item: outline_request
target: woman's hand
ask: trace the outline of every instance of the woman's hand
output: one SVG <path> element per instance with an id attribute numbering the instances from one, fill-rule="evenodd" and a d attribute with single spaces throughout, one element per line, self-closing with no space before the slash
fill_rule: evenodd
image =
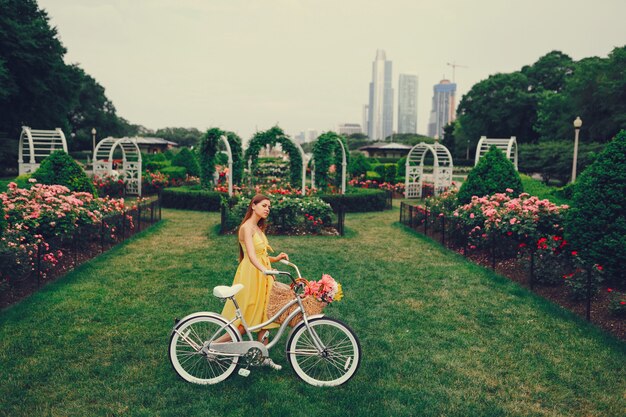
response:
<path id="1" fill-rule="evenodd" d="M 280 261 L 280 260 L 284 259 L 288 261 L 289 259 L 288 255 L 286 253 L 282 252 L 277 256 L 275 257 L 276 261 Z"/>

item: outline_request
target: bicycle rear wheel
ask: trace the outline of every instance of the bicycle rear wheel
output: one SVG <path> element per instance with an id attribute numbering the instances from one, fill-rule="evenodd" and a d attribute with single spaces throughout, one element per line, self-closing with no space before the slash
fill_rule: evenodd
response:
<path id="1" fill-rule="evenodd" d="M 200 348 L 219 331 L 215 338 L 228 334 L 233 341 L 240 341 L 240 334 L 230 326 L 226 326 L 223 330 L 219 330 L 228 323 L 219 317 L 209 316 L 198 316 L 185 321 L 177 326 L 171 334 L 169 346 L 169 356 L 171 364 L 178 375 L 188 382 L 205 385 L 218 383 L 229 377 L 234 371 L 237 365 L 239 357 L 202 353 Z"/>
<path id="2" fill-rule="evenodd" d="M 326 317 L 320 317 L 308 321 L 312 331 L 316 334 L 324 348 L 320 353 L 313 341 L 313 337 L 303 321 L 296 327 L 287 343 L 287 358 L 291 366 L 299 377 L 307 383 L 317 386 L 338 386 L 348 381 L 356 372 L 360 364 L 361 354 L 360 344 L 354 332 L 345 324 L 338 320 Z"/>

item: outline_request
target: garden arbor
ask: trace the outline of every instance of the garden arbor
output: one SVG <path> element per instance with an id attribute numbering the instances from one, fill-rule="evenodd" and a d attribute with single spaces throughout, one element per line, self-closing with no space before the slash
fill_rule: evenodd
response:
<path id="1" fill-rule="evenodd" d="M 233 184 L 239 184 L 241 180 L 243 171 L 241 139 L 234 133 L 224 131 L 218 128 L 211 128 L 205 133 L 200 142 L 199 152 L 201 173 L 201 182 L 204 187 L 212 186 L 214 182 L 215 166 L 215 157 L 218 152 L 218 147 L 221 142 L 224 145 L 228 159 L 228 184 L 229 182 L 228 192 L 231 197 L 233 193 Z"/>
<path id="2" fill-rule="evenodd" d="M 112 176 L 117 172 L 125 182 L 126 186 L 126 194 L 133 195 L 141 195 L 141 182 L 142 162 L 141 153 L 135 140 L 126 137 L 120 138 L 107 137 L 99 142 L 96 146 L 93 157 L 93 171 L 94 175 L 101 176 L 107 175 Z M 114 154 L 119 148 L 122 153 L 122 159 L 121 166 L 114 166 Z"/>
<path id="3" fill-rule="evenodd" d="M 23 125 L 19 141 L 18 155 L 19 171 L 19 175 L 35 172 L 42 161 L 51 154 L 56 151 L 61 150 L 68 152 L 67 144 L 65 136 L 63 132 L 59 127 L 54 130 L 35 130 Z M 23 162 L 26 157 L 29 162 Z"/>
<path id="4" fill-rule="evenodd" d="M 346 186 L 346 179 L 347 159 L 345 139 L 341 136 L 333 132 L 327 132 L 319 136 L 313 147 L 313 159 L 311 169 L 312 187 L 315 187 L 315 176 L 317 175 L 320 183 L 323 185 L 328 182 L 328 172 L 333 162 L 337 165 L 341 165 L 341 194 L 345 194 Z"/>
<path id="5" fill-rule="evenodd" d="M 508 138 L 488 138 L 482 135 L 477 145 L 475 157 L 475 167 L 478 163 L 479 159 L 487 153 L 491 147 L 495 145 L 499 149 L 504 152 L 506 156 L 513 164 L 516 170 L 518 170 L 518 148 L 515 135 Z"/>
<path id="6" fill-rule="evenodd" d="M 285 134 L 280 127 L 275 126 L 266 131 L 257 132 L 250 141 L 247 149 L 245 153 L 245 160 L 249 161 L 249 164 L 252 170 L 258 165 L 258 155 L 261 148 L 267 145 L 274 146 L 279 142 L 283 150 L 289 155 L 290 163 L 290 182 L 292 186 L 301 182 L 302 195 L 306 195 L 305 183 L 306 175 L 305 154 L 301 147 Z"/>
<path id="7" fill-rule="evenodd" d="M 434 194 L 437 195 L 452 184 L 453 162 L 452 157 L 449 151 L 445 146 L 438 143 L 428 144 L 421 142 L 412 148 L 407 156 L 406 165 L 405 198 L 421 198 L 424 172 L 424 162 L 426 155 L 430 152 L 434 158 L 433 169 Z"/>

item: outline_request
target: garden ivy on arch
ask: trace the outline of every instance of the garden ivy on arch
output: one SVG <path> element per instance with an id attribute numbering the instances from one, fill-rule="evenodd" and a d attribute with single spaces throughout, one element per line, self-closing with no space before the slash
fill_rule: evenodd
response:
<path id="1" fill-rule="evenodd" d="M 329 170 L 331 165 L 335 164 L 336 170 L 340 177 L 342 170 L 343 156 L 341 146 L 338 141 L 342 142 L 346 151 L 346 164 L 349 164 L 349 153 L 347 152 L 348 146 L 344 137 L 334 132 L 330 131 L 319 136 L 313 147 L 314 162 L 315 166 L 316 183 L 322 188 L 326 188 L 329 183 Z M 341 178 L 338 183 L 341 184 Z"/>
<path id="2" fill-rule="evenodd" d="M 212 187 L 213 181 L 213 176 L 215 172 L 215 159 L 217 152 L 219 141 L 222 135 L 225 135 L 231 148 L 233 163 L 233 184 L 240 184 L 243 176 L 242 143 L 241 138 L 233 132 L 227 132 L 217 128 L 210 128 L 203 136 L 200 141 L 199 150 L 200 164 L 201 184 L 205 187 Z"/>
<path id="3" fill-rule="evenodd" d="M 302 157 L 294 142 L 290 138 L 286 136 L 283 130 L 279 126 L 275 126 L 265 131 L 257 132 L 250 141 L 247 149 L 245 153 L 245 161 L 251 160 L 253 170 L 258 164 L 258 155 L 262 147 L 269 145 L 274 146 L 280 142 L 283 151 L 289 155 L 290 163 L 290 182 L 292 186 L 297 187 L 302 180 L 302 168 L 303 162 Z"/>

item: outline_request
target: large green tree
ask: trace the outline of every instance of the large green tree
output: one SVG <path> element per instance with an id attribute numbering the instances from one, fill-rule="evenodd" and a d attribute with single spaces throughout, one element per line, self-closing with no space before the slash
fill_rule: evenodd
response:
<path id="1" fill-rule="evenodd" d="M 40 9 L 35 0 L 0 0 L 0 130 L 14 136 L 18 134 L 22 125 L 29 125 L 35 128 L 49 128 L 60 127 L 67 130 L 69 126 L 67 117 L 68 111 L 72 105 L 77 85 L 72 75 L 72 70 L 64 63 L 63 58 L 66 51 L 58 38 L 57 29 L 50 27 L 47 13 Z"/>
<path id="2" fill-rule="evenodd" d="M 152 135 L 161 138 L 178 143 L 180 147 L 181 146 L 187 147 L 194 146 L 198 146 L 200 139 L 204 134 L 195 128 L 169 127 L 165 128 L 159 129 Z"/>
<path id="3" fill-rule="evenodd" d="M 529 78 L 520 71 L 508 74 L 495 74 L 476 84 L 463 97 L 457 109 L 459 122 L 462 127 L 463 139 L 469 139 L 474 148 L 481 136 L 505 138 L 515 135 L 520 143 L 535 142 L 539 135 L 532 128 L 536 118 L 536 96 L 529 89 Z"/>
<path id="4" fill-rule="evenodd" d="M 16 154 L 21 126 L 25 125 L 38 129 L 51 129 L 59 127 L 66 133 L 70 150 L 91 149 L 91 129 L 96 127 L 98 137 L 134 135 L 139 131 L 139 126 L 132 125 L 116 115 L 115 108 L 100 84 L 77 65 L 66 65 L 63 58 L 66 51 L 59 39 L 56 28 L 50 26 L 47 13 L 39 8 L 35 0 L 0 0 L 0 139 L 4 139 L 0 145 L 0 167 L 17 165 Z"/>

